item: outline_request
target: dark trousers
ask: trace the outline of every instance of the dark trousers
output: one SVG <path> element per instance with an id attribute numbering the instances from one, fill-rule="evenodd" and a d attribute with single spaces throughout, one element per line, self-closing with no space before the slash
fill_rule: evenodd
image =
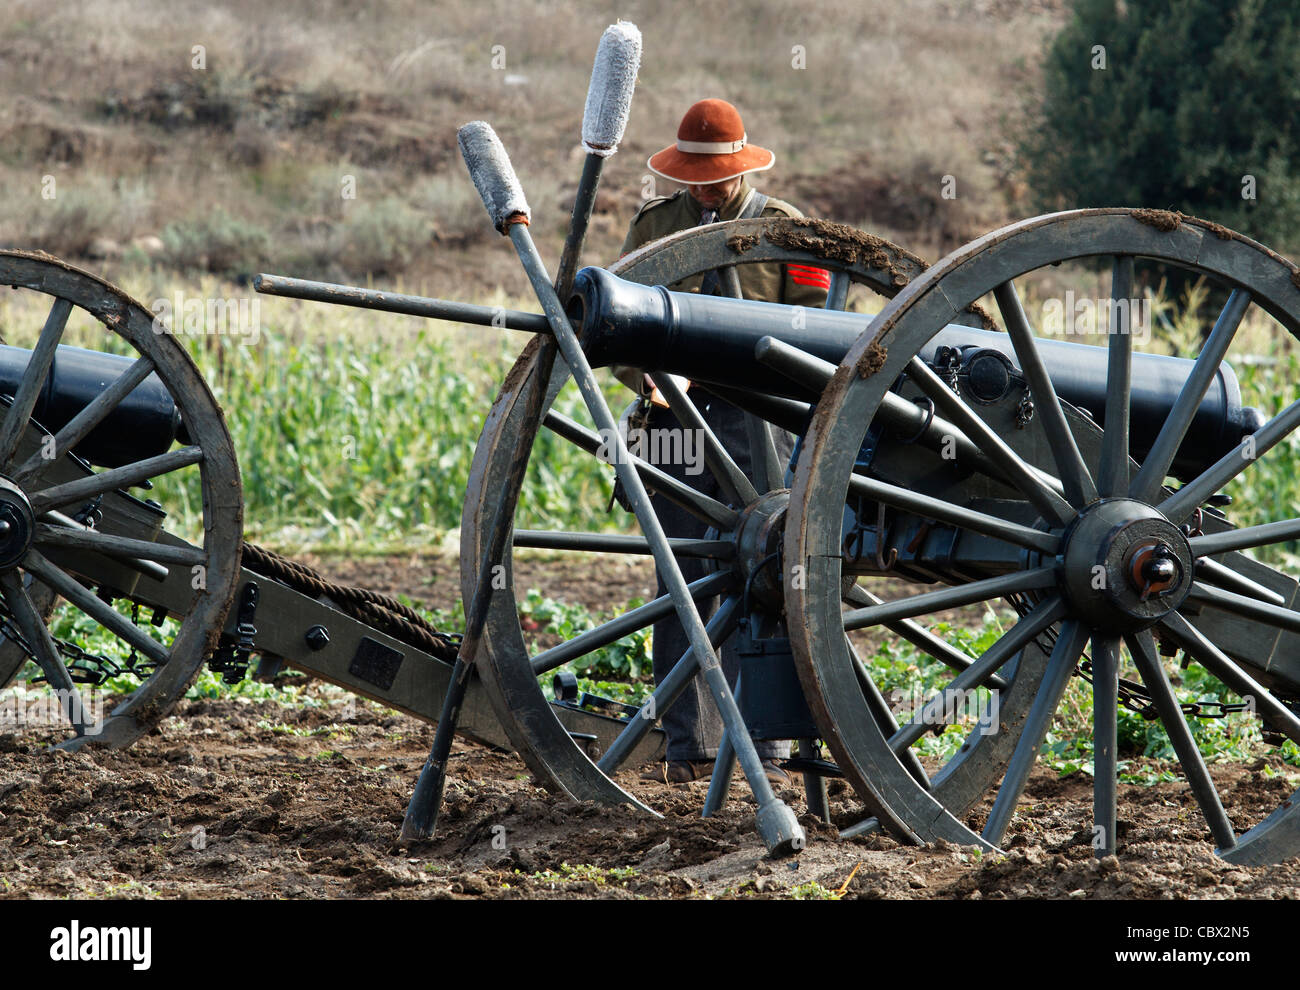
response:
<path id="1" fill-rule="evenodd" d="M 716 757 L 722 733 L 722 722 L 703 675 L 697 675 L 660 719 L 667 737 L 666 759 L 671 760 L 710 760 Z M 742 411 L 693 387 L 687 395 L 696 401 L 704 419 L 744 473 L 753 478 L 748 438 Z M 674 617 L 655 623 L 653 630 L 653 670 L 656 683 L 661 682 L 690 646 L 680 622 Z M 705 538 L 708 525 L 656 493 L 651 500 L 666 535 L 671 538 Z M 697 490 L 725 502 L 714 477 L 700 461 L 700 473 L 687 473 L 695 466 L 673 461 L 656 461 L 658 467 Z M 719 657 L 729 685 L 734 689 L 740 665 L 734 632 L 720 648 Z M 687 583 L 697 580 L 709 573 L 711 561 L 681 557 L 677 560 Z M 789 754 L 789 744 L 782 741 L 762 741 L 755 743 L 760 758 L 785 759 Z M 667 409 L 655 407 L 646 429 L 681 429 L 676 417 Z M 786 433 L 773 429 L 775 444 L 784 468 L 793 445 Z M 706 624 L 721 602 L 716 598 L 696 601 L 702 618 Z M 657 595 L 668 593 L 659 578 Z"/>

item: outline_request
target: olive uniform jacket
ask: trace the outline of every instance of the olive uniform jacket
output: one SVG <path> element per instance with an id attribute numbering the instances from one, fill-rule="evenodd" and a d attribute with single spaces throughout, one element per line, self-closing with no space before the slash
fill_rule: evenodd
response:
<path id="1" fill-rule="evenodd" d="M 738 265 L 737 270 L 745 298 L 769 302 L 820 308 L 824 305 L 830 280 L 827 270 L 808 266 L 764 263 Z M 702 210 L 685 189 L 670 197 L 657 197 L 645 203 L 632 220 L 622 250 L 625 255 L 658 238 L 699 225 Z M 743 177 L 737 193 L 720 208 L 719 216 L 722 221 L 735 219 L 753 187 Z M 761 217 L 802 217 L 801 212 L 789 204 L 769 197 Z M 699 292 L 704 276 L 693 276 L 668 287 L 673 290 Z"/>

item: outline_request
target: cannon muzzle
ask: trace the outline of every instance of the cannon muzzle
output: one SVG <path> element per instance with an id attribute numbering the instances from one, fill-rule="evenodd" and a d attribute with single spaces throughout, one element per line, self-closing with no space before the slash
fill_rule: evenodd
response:
<path id="1" fill-rule="evenodd" d="M 624 281 L 602 269 L 591 267 L 579 271 L 567 311 L 579 330 L 588 359 L 594 367 L 620 364 L 684 376 L 696 381 L 813 401 L 818 397 L 755 358 L 755 347 L 764 336 L 773 337 L 837 365 L 871 320 L 867 315 L 678 292 Z M 1264 423 L 1258 410 L 1242 406 L 1239 386 L 1232 368 L 1223 363 L 1211 383 L 1171 471 L 1184 478 L 1203 470 Z M 1195 362 L 1189 360 L 1135 351 L 1132 364 L 1131 449 L 1139 460 L 1149 451 Z M 1058 395 L 1104 426 L 1107 367 L 1106 348 L 1037 337 L 1037 343 Z M 940 348 L 951 348 L 975 374 L 975 356 L 994 351 L 1017 363 L 1011 340 L 1006 334 L 952 323 L 938 332 L 920 352 L 921 359 L 933 363 Z"/>
<path id="2" fill-rule="evenodd" d="M 153 373 L 134 389 L 109 415 L 74 448 L 75 453 L 94 464 L 113 468 L 165 452 L 178 437 L 185 439 L 178 409 L 163 382 Z M 61 345 L 56 351 L 50 371 L 33 410 L 33 418 L 53 435 L 133 364 L 136 359 Z M 0 394 L 14 395 L 23 379 L 32 351 L 0 344 Z"/>

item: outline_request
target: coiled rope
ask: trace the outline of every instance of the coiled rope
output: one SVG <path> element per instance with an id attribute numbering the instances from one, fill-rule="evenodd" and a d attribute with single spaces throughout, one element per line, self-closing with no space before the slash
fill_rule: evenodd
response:
<path id="1" fill-rule="evenodd" d="M 318 572 L 304 564 L 257 545 L 244 543 L 242 547 L 242 565 L 312 598 L 327 598 L 332 605 L 349 616 L 448 663 L 455 662 L 461 636 L 442 632 L 413 609 L 394 598 L 371 590 L 331 582 Z"/>

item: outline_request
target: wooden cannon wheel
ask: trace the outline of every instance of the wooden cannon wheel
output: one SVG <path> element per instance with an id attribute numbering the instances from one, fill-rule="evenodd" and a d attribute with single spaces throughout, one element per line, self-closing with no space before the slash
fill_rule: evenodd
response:
<path id="1" fill-rule="evenodd" d="M 40 667 L 67 720 L 64 749 L 96 744 L 124 747 L 154 727 L 184 694 L 215 645 L 234 591 L 242 527 L 242 499 L 237 461 L 221 410 L 184 347 L 138 302 L 96 276 L 39 253 L 0 251 L 0 285 L 46 297 L 51 307 L 41 328 L 4 327 L 8 344 L 35 347 L 14 395 L 5 397 L 0 416 L 0 594 L 4 642 L 0 650 L 0 684 L 11 680 L 29 657 Z M 157 376 L 179 412 L 184 439 L 165 452 L 99 471 L 69 451 L 101 424 L 149 376 Z M 66 328 L 79 324 L 103 329 L 103 350 L 135 357 L 116 380 L 105 382 L 101 395 L 51 435 L 31 418 Z M 119 516 L 160 526 L 163 512 L 125 490 L 161 478 L 159 497 L 202 508 L 203 529 L 185 546 L 122 535 L 115 523 Z M 142 680 L 137 688 L 102 719 L 84 691 L 93 672 L 84 665 L 106 655 L 87 635 L 106 631 L 122 645 L 113 656 Z M 154 629 L 115 608 L 111 600 L 151 601 L 170 573 L 179 568 L 190 591 L 188 607 L 155 614 L 161 625 Z M 72 609 L 52 635 L 51 612 L 56 595 Z M 118 589 L 134 581 L 139 592 L 123 596 Z"/>
<path id="2" fill-rule="evenodd" d="M 670 605 L 654 602 L 625 621 L 618 620 L 533 656 L 520 627 L 510 559 L 504 561 L 506 589 L 495 594 L 478 666 L 501 723 L 530 768 L 546 783 L 577 799 L 642 804 L 636 797 L 611 779 L 626 754 L 596 752 L 572 739 L 547 702 L 541 686 L 554 664 L 578 659 L 671 613 Z M 824 267 L 835 273 L 830 304 L 843 307 L 848 280 L 887 298 L 924 269 L 924 262 L 893 245 L 841 225 L 781 219 L 761 219 L 696 228 L 659 240 L 620 260 L 610 271 L 625 279 L 646 284 L 671 284 L 682 278 L 740 263 L 791 262 Z M 488 415 L 472 468 L 462 529 L 462 592 L 472 594 L 495 506 L 514 451 L 535 442 L 519 427 L 540 342 L 526 347 Z M 710 538 L 682 551 L 713 558 L 716 568 L 700 592 L 723 599 L 712 635 L 717 646 L 736 629 L 743 579 L 733 566 L 737 507 L 680 493 L 680 503 L 715 527 Z M 593 452 L 596 443 L 591 430 L 551 414 L 537 442 L 569 442 Z M 576 550 L 619 551 L 592 534 L 529 533 L 528 545 L 566 546 Z M 561 363 L 553 375 L 546 403 L 549 410 L 570 376 Z M 638 537 L 628 537 L 621 553 L 645 554 Z M 985 787 L 999 768 L 993 767 L 980 784 Z M 529 504 L 526 486 L 518 503 Z M 953 820 L 953 835 L 964 830 Z M 642 472 L 651 488 L 656 481 Z M 889 811 L 873 805 L 873 813 Z"/>
<path id="3" fill-rule="evenodd" d="M 1269 421 L 1176 490 L 1167 483 L 1176 452 L 1221 361 L 1245 350 L 1234 336 L 1248 307 L 1261 308 L 1278 334 L 1300 335 L 1300 276 L 1295 265 L 1245 237 L 1205 222 L 1154 211 L 1103 209 L 1054 214 L 1017 223 L 974 241 L 911 282 L 883 310 L 842 362 L 819 404 L 798 462 L 786 535 L 786 557 L 806 566 L 806 582 L 786 590 L 797 668 L 835 760 L 860 792 L 876 794 L 901 821 L 880 821 L 902 839 L 952 838 L 950 819 L 963 819 L 966 843 L 1001 844 L 1071 676 L 1089 644 L 1094 685 L 1095 845 L 1099 855 L 1116 849 L 1116 703 L 1124 656 L 1134 665 L 1168 735 L 1221 856 L 1245 864 L 1274 862 L 1300 853 L 1300 815 L 1294 795 L 1267 816 L 1236 809 L 1231 820 L 1160 660 L 1160 647 L 1177 647 L 1251 706 L 1271 731 L 1297 744 L 1295 633 L 1300 630 L 1293 575 L 1245 558 L 1300 538 L 1294 497 L 1261 507 L 1240 527 L 1207 506 L 1222 505 L 1221 492 L 1240 497 L 1261 457 L 1284 457 L 1300 418 L 1300 402 L 1273 395 Z M 855 457 L 885 395 L 903 373 L 1014 482 L 1004 512 L 936 498 L 923 513 L 945 526 L 1002 540 L 1011 563 L 995 577 L 964 581 L 954 576 L 938 592 L 887 602 L 841 604 L 841 526 L 848 493 L 869 483 L 873 499 L 915 513 L 918 504 L 898 478 L 854 478 Z M 1129 455 L 1129 400 L 1143 384 L 1131 370 L 1139 335 L 1131 324 L 1107 334 L 1105 409 L 1091 409 L 1100 430 L 1058 399 L 1012 280 L 1053 279 L 1044 295 L 1059 295 L 1063 261 L 1113 259 L 1112 297 L 1133 297 L 1134 265 L 1169 264 L 1233 292 L 1142 464 Z M 1034 675 L 1029 710 L 998 720 L 926 781 L 916 780 L 903 760 L 926 734 L 905 728 L 889 740 L 863 701 L 844 632 L 903 617 L 919 619 L 1009 596 L 1021 597 L 1020 617 L 984 652 L 967 681 L 976 684 L 1011 658 L 1016 641 L 1036 640 L 1051 657 Z M 1032 470 L 982 418 L 978 405 L 916 355 L 960 310 L 992 293 L 1032 393 L 1036 414 L 1027 429 L 1045 432 L 1055 458 L 1056 487 Z M 982 748 L 1011 746 L 1010 762 L 985 795 L 944 787 Z M 969 813 L 978 797 L 991 797 L 993 806 Z M 1159 333 L 1144 348 L 1160 349 Z M 1209 443 L 1193 429 L 1191 443 Z"/>
<path id="4" fill-rule="evenodd" d="M 9 687 L 28 661 L 33 659 L 23 644 L 4 635 L 0 640 L 0 690 Z M 44 622 L 48 623 L 58 598 L 48 587 L 37 581 L 33 581 L 28 584 L 27 589 L 35 609 Z"/>

